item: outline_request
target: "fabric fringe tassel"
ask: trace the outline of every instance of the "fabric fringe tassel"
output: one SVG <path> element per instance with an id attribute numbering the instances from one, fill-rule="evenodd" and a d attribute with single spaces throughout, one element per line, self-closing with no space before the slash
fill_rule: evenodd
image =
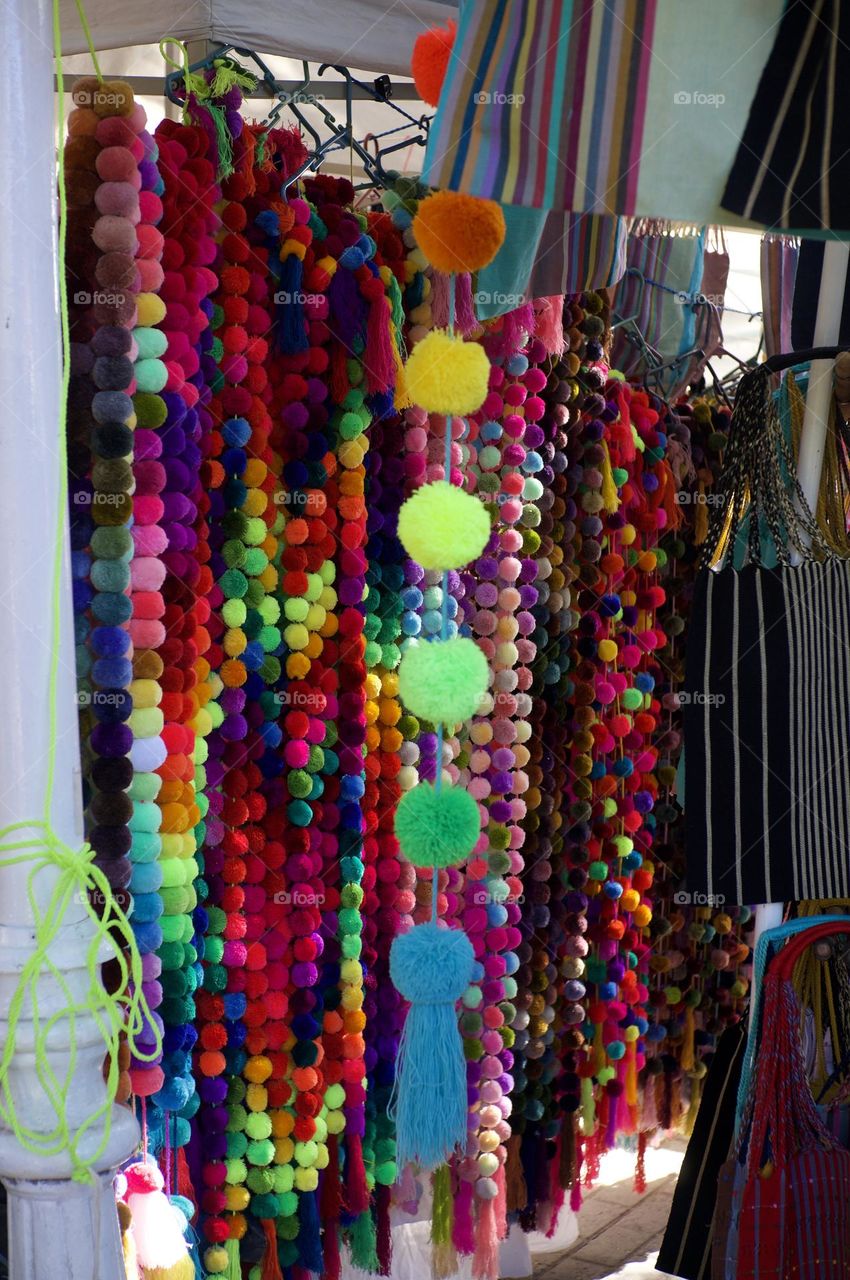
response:
<path id="1" fill-rule="evenodd" d="M 472 1264 L 472 1273 L 474 1280 L 498 1280 L 498 1270 L 499 1254 L 495 1204 L 493 1199 L 480 1202 L 475 1238 L 475 1248 Z"/>
<path id="2" fill-rule="evenodd" d="M 474 1252 L 475 1242 L 473 1219 L 473 1190 L 471 1182 L 465 1179 L 460 1179 L 454 1203 L 454 1219 L 452 1229 L 452 1241 L 458 1254 L 468 1256 Z"/>

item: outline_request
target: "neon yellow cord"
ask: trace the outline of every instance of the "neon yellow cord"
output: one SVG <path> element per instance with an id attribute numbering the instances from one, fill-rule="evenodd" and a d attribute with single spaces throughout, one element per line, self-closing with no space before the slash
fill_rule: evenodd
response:
<path id="1" fill-rule="evenodd" d="M 119 1081 L 118 1051 L 122 1032 L 126 1032 L 131 1051 L 139 1061 L 155 1061 L 161 1052 L 161 1039 L 143 991 L 142 963 L 129 920 L 116 902 L 106 875 L 93 862 L 94 852 L 87 843 L 76 851 L 59 838 L 51 824 L 57 748 L 57 687 L 61 635 L 60 616 L 68 482 L 67 467 L 66 412 L 70 372 L 70 339 L 66 276 L 67 197 L 63 165 L 59 163 L 58 174 L 60 216 L 58 258 L 63 365 L 58 429 L 59 489 L 55 527 L 51 595 L 49 694 L 48 700 L 49 734 L 43 814 L 40 820 L 16 822 L 0 830 L 0 866 L 31 864 L 27 890 L 37 946 L 26 961 L 7 1016 L 8 1032 L 0 1064 L 0 1117 L 24 1149 L 45 1156 L 67 1153 L 75 1181 L 88 1181 L 110 1138 L 112 1109 Z M 103 1038 L 108 1064 L 105 1098 L 101 1105 L 71 1132 L 68 1121 L 68 1099 L 77 1064 L 76 1024 L 79 1016 L 94 1020 Z M 36 1075 L 56 1114 L 56 1124 L 50 1132 L 35 1131 L 20 1120 L 8 1075 L 16 1053 L 18 1026 L 26 1005 L 33 1036 Z M 70 904 L 82 904 L 93 926 L 86 953 L 88 986 L 83 1003 L 73 996 L 67 978 L 49 952 L 61 933 Z M 53 26 L 60 146 L 65 132 L 64 89 L 59 0 L 53 0 Z M 68 1062 L 64 1080 L 58 1079 L 50 1063 L 48 1046 L 55 1026 L 68 1021 Z M 39 987 L 48 975 L 57 983 L 67 1004 L 43 1021 L 39 1011 Z M 107 950 L 119 965 L 120 981 L 116 992 L 108 995 L 100 979 L 101 965 Z M 44 912 L 39 906 L 36 880 L 42 870 L 58 871 Z M 80 1146 L 95 1126 L 103 1126 L 98 1146 L 81 1156 Z M 153 1051 L 145 1051 L 137 1037 L 152 1029 L 156 1041 Z M 102 917 L 91 906 L 90 892 L 104 904 Z M 89 43 L 91 38 L 80 0 L 76 2 Z"/>

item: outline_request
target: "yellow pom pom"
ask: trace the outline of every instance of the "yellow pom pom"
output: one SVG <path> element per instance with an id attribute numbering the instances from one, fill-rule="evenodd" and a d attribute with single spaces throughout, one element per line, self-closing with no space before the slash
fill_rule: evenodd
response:
<path id="1" fill-rule="evenodd" d="M 138 318 L 137 323 L 139 327 L 152 327 L 161 323 L 165 316 L 166 312 L 165 304 L 159 296 L 153 293 L 140 293 L 137 297 L 137 306 Z"/>
<path id="2" fill-rule="evenodd" d="M 490 364 L 485 352 L 479 344 L 465 341 L 444 331 L 434 330 L 418 343 L 406 363 L 406 377 L 412 403 L 419 405 L 429 412 L 462 416 L 474 413 L 481 407 L 487 395 Z"/>
<path id="3" fill-rule="evenodd" d="M 606 662 L 612 662 L 617 657 L 618 649 L 616 642 L 610 639 L 604 639 L 599 642 L 597 652 L 601 661 Z"/>
<path id="4" fill-rule="evenodd" d="M 413 233 L 417 243 L 432 265 L 446 274 L 476 271 L 492 261 L 505 239 L 506 227 L 501 205 L 493 201 L 450 191 L 440 191 L 429 196 L 420 203 L 413 224 Z"/>
<path id="5" fill-rule="evenodd" d="M 491 532 L 490 518 L 483 503 L 460 488 L 444 480 L 438 480 L 420 487 L 401 507 L 398 519 L 398 536 L 409 556 L 426 570 L 444 570 L 461 568 L 477 558 L 485 548 Z"/>

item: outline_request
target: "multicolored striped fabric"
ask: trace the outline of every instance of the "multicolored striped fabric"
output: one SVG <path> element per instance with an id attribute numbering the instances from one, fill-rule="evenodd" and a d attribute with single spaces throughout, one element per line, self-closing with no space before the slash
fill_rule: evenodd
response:
<path id="1" fill-rule="evenodd" d="M 792 338 L 792 315 L 795 283 L 800 249 L 799 241 L 791 237 L 778 235 L 767 235 L 762 239 L 760 253 L 760 266 L 765 352 L 768 357 L 794 349 Z"/>
<path id="2" fill-rule="evenodd" d="M 643 220 L 634 227 L 628 239 L 626 273 L 613 298 L 617 322 L 611 357 L 613 366 L 628 376 L 645 367 L 645 353 L 629 339 L 636 327 L 648 345 L 665 363 L 693 349 L 696 332 L 697 308 L 689 301 L 697 294 L 703 277 L 705 228 L 674 228 L 667 224 Z M 665 372 L 664 385 L 669 394 L 676 390 L 691 361 L 687 359 Z"/>
<path id="3" fill-rule="evenodd" d="M 587 289 L 611 287 L 621 279 L 625 270 L 629 220 L 602 215 L 575 215 L 516 206 L 504 206 L 507 236 L 493 262 L 479 272 L 475 296 L 476 314 L 480 320 L 503 314 L 532 298 L 577 294 Z"/>
<path id="4" fill-rule="evenodd" d="M 780 18 L 784 0 L 717 0 L 711 5 L 685 5 L 679 0 L 467 0 L 461 7 L 459 26 L 427 152 L 424 179 L 433 186 L 494 198 L 502 203 L 589 213 L 666 217 L 685 222 L 720 222 L 715 213 L 770 45 L 763 35 Z M 727 35 L 735 29 L 734 51 Z"/>

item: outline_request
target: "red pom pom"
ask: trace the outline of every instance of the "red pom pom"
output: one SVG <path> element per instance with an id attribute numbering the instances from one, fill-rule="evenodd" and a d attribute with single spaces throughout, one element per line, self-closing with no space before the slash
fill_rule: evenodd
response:
<path id="1" fill-rule="evenodd" d="M 450 18 L 445 27 L 436 26 L 421 34 L 415 42 L 411 59 L 411 73 L 420 97 L 431 106 L 437 107 L 456 33 L 456 22 Z"/>

